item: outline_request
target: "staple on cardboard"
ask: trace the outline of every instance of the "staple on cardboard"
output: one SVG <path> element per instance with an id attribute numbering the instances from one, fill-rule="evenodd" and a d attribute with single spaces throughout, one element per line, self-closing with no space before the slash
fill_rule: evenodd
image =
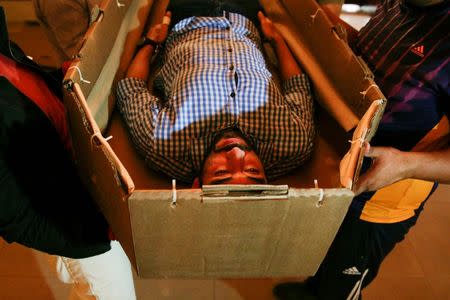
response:
<path id="1" fill-rule="evenodd" d="M 68 70 L 75 69 L 77 70 L 79 77 L 81 81 L 81 82 L 89 84 L 91 84 L 91 82 L 83 78 L 81 71 L 78 66 L 72 66 L 68 68 Z"/>
<path id="2" fill-rule="evenodd" d="M 321 188 L 319 191 L 319 198 L 317 204 L 316 202 L 316 207 L 321 207 L 323 205 L 324 197 L 324 190 Z"/>
<path id="3" fill-rule="evenodd" d="M 91 145 L 91 149 L 93 149 L 95 145 L 96 147 L 100 146 L 100 142 L 98 144 L 95 139 L 96 137 L 99 142 L 100 140 L 100 136 L 101 138 L 102 136 L 100 131 L 98 131 L 96 132 L 91 136 L 90 141 Z"/>
<path id="4" fill-rule="evenodd" d="M 177 203 L 177 196 L 176 183 L 176 179 L 172 179 L 172 206 L 175 206 Z"/>
<path id="5" fill-rule="evenodd" d="M 124 4 L 119 2 L 119 0 L 116 0 L 116 3 L 118 7 L 123 7 L 126 5 Z"/>
<path id="6" fill-rule="evenodd" d="M 364 91 L 359 93 L 363 95 L 363 99 L 365 99 L 366 95 L 371 88 L 374 87 L 378 89 L 379 89 L 378 85 L 374 84 L 372 84 Z"/>
<path id="7" fill-rule="evenodd" d="M 316 17 L 319 13 L 321 10 L 319 7 L 313 15 L 310 15 L 311 19 L 312 19 L 312 23 L 314 23 Z"/>

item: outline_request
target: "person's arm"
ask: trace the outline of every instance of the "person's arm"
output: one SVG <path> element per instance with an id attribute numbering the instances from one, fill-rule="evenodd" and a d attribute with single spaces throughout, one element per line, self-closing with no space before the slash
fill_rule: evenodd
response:
<path id="1" fill-rule="evenodd" d="M 145 45 L 139 49 L 132 61 L 127 71 L 125 78 L 119 81 L 117 89 L 117 100 L 118 107 L 127 125 L 133 140 L 134 146 L 140 151 L 142 155 L 146 156 L 152 151 L 154 143 L 154 132 L 160 110 L 160 99 L 152 95 L 148 89 L 147 85 L 150 69 L 150 62 L 154 49 L 152 45 Z M 167 12 L 163 19 L 162 23 L 149 28 L 146 37 L 160 44 L 164 42 L 167 36 L 170 22 L 171 13 Z"/>
<path id="2" fill-rule="evenodd" d="M 6 162 L 3 150 L 0 149 L 0 236 L 9 242 L 16 242 L 25 246 L 48 253 L 53 254 L 76 258 L 80 258 L 103 253 L 110 249 L 106 231 L 104 236 L 104 240 L 90 241 L 84 240 L 83 237 L 69 231 L 65 231 L 61 226 L 51 221 L 36 210 L 31 203 L 34 203 L 30 197 L 23 189 Z"/>
<path id="3" fill-rule="evenodd" d="M 294 76 L 302 74 L 302 70 L 293 56 L 285 41 L 273 25 L 272 21 L 268 18 L 261 12 L 258 12 L 258 16 L 261 26 L 262 31 L 264 35 L 270 42 L 275 51 L 279 64 L 279 72 L 282 80 L 285 81 Z"/>
<path id="4" fill-rule="evenodd" d="M 295 145 L 296 149 L 290 149 L 291 153 L 296 153 L 294 162 L 291 155 L 286 161 L 291 167 L 299 164 L 308 158 L 312 152 L 315 134 L 315 130 L 313 112 L 313 101 L 309 81 L 306 75 L 302 71 L 283 38 L 273 25 L 272 21 L 259 11 L 258 16 L 260 21 L 262 31 L 266 38 L 272 43 L 278 59 L 279 72 L 282 80 L 284 99 L 285 103 L 289 108 L 293 117 L 299 121 L 295 123 L 298 128 L 297 133 L 300 141 Z"/>
<path id="5" fill-rule="evenodd" d="M 443 183 L 450 183 L 450 147 L 444 150 L 431 152 L 405 152 L 389 147 L 371 147 L 367 144 L 366 149 L 366 156 L 373 159 L 372 165 L 368 171 L 361 176 L 355 185 L 355 194 L 359 194 L 365 191 L 375 191 L 379 189 L 403 179 L 411 178 L 424 180 L 437 181 Z"/>
<path id="6" fill-rule="evenodd" d="M 146 81 L 148 78 L 150 70 L 150 63 L 153 55 L 155 51 L 155 45 L 147 44 L 139 49 L 128 68 L 126 75 L 127 78 L 137 78 Z M 162 23 L 151 27 L 148 31 L 146 35 L 147 38 L 153 41 L 157 44 L 162 44 L 167 37 L 170 23 L 171 16 L 171 12 L 166 12 Z"/>

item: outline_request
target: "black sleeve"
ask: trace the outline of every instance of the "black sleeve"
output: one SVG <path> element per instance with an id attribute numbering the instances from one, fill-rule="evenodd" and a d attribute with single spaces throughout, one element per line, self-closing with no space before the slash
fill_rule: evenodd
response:
<path id="1" fill-rule="evenodd" d="M 7 242 L 16 242 L 32 248 L 52 254 L 75 258 L 83 258 L 107 252 L 110 248 L 107 232 L 108 225 L 81 183 L 73 164 L 55 129 L 44 113 L 29 99 L 8 82 L 4 77 L 0 77 L 0 234 Z"/>
<path id="2" fill-rule="evenodd" d="M 24 192 L 6 165 L 3 157 L 0 157 L 0 191 L 1 195 L 0 206 L 0 235 L 8 242 L 16 242 L 25 246 L 49 253 L 68 257 L 81 258 L 103 253 L 110 249 L 106 239 L 99 241 L 90 243 L 67 232 L 61 225 L 42 215 L 34 209 L 29 198 Z"/>

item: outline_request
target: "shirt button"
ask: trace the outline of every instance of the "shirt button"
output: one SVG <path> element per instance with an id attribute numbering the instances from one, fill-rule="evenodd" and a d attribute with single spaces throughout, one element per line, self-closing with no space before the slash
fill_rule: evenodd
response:
<path id="1" fill-rule="evenodd" d="M 230 26 L 226 26 L 225 30 L 226 28 L 226 30 L 230 30 Z"/>
<path id="2" fill-rule="evenodd" d="M 233 51 L 232 48 L 228 48 L 228 52 L 232 52 Z"/>
<path id="3" fill-rule="evenodd" d="M 235 92 L 231 92 L 230 97 L 234 98 L 236 96 Z"/>
<path id="4" fill-rule="evenodd" d="M 229 68 L 230 71 L 233 71 L 234 70 L 234 66 L 232 64 Z"/>

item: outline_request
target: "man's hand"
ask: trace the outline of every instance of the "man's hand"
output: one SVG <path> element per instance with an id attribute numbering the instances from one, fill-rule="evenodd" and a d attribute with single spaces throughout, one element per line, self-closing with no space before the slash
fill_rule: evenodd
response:
<path id="1" fill-rule="evenodd" d="M 259 11 L 258 14 L 258 18 L 260 22 L 261 28 L 264 35 L 270 42 L 276 42 L 274 43 L 281 41 L 283 38 L 275 27 L 270 19 L 265 16 L 263 12 Z"/>
<path id="2" fill-rule="evenodd" d="M 171 22 L 171 12 L 169 11 L 168 10 L 163 18 L 162 23 L 150 27 L 146 35 L 147 37 L 148 38 L 158 43 L 158 44 L 162 44 L 166 39 L 168 35 L 170 22 Z"/>
<path id="3" fill-rule="evenodd" d="M 409 166 L 408 153 L 400 151 L 394 148 L 384 147 L 371 147 L 367 142 L 365 145 L 365 157 L 371 157 L 373 161 L 368 171 L 361 176 L 356 183 L 354 191 L 356 195 L 366 191 L 375 191 L 379 189 L 403 179 L 409 178 Z"/>
<path id="4" fill-rule="evenodd" d="M 286 43 L 281 35 L 275 27 L 271 20 L 264 15 L 260 10 L 258 16 L 264 36 L 271 42 L 277 56 L 281 78 L 283 81 L 287 80 L 293 76 L 302 74 L 302 71 L 292 54 Z"/>
<path id="5" fill-rule="evenodd" d="M 136 55 L 131 62 L 126 74 L 126 77 L 131 77 L 138 78 L 143 80 L 147 80 L 149 75 L 150 69 L 150 62 L 155 50 L 152 45 L 148 45 L 148 46 L 140 48 Z M 171 13 L 167 11 L 161 23 L 151 27 L 148 31 L 146 36 L 150 39 L 159 44 L 164 42 L 168 35 L 169 27 L 171 19 Z"/>

